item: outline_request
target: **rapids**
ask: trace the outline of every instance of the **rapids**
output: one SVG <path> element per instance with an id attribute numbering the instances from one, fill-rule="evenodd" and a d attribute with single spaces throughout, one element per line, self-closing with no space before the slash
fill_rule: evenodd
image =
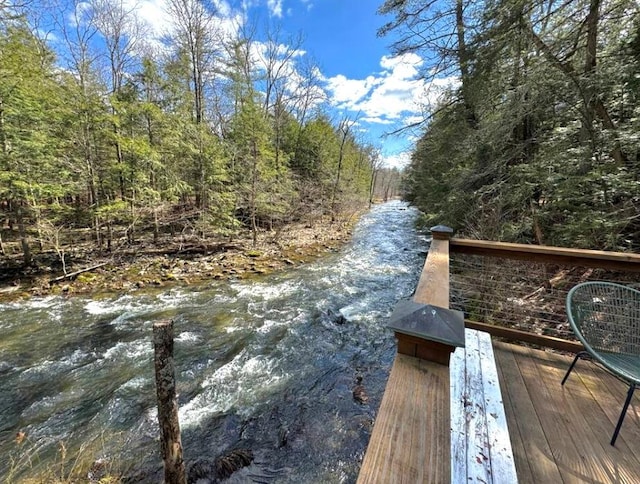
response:
<path id="1" fill-rule="evenodd" d="M 49 297 L 0 306 L 0 455 L 0 476 L 15 481 L 61 462 L 61 442 L 69 456 L 81 448 L 81 458 L 91 462 L 101 458 L 133 480 L 158 483 L 161 477 L 151 338 L 152 322 L 168 318 L 175 320 L 175 351 L 184 460 L 212 458 L 232 448 L 252 449 L 255 462 L 229 480 L 234 482 L 323 483 L 355 482 L 395 351 L 393 334 L 384 326 L 397 300 L 412 295 L 429 242 L 413 228 L 418 212 L 399 201 L 374 206 L 357 224 L 352 241 L 339 252 L 299 267 L 251 281 L 214 281 L 205 285 L 117 295 L 104 299 Z M 354 401 L 352 391 L 359 375 L 370 399 L 364 404 Z M 338 311 L 348 320 L 339 325 L 331 315 Z M 22 444 L 15 441 L 17 431 L 27 434 Z"/>

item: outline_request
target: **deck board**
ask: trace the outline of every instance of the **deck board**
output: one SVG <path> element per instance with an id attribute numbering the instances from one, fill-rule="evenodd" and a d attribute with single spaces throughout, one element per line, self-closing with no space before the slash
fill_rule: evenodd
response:
<path id="1" fill-rule="evenodd" d="M 382 483 L 437 483 L 450 482 L 449 367 L 404 355 L 398 354 L 395 359 L 357 482 L 377 484 Z M 433 402 L 429 409 L 425 404 L 426 402 Z"/>
<path id="2" fill-rule="evenodd" d="M 633 399 L 615 448 L 608 444 L 626 392 L 625 385 L 590 362 L 580 360 L 564 387 L 559 384 L 571 361 L 571 357 L 498 342 L 493 342 L 519 481 L 523 483 L 584 483 L 639 483 L 640 469 L 640 434 L 638 393 Z"/>

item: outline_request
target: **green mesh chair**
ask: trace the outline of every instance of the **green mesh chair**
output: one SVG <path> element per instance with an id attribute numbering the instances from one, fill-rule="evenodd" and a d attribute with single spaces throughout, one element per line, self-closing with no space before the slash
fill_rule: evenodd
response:
<path id="1" fill-rule="evenodd" d="M 586 282 L 573 287 L 567 295 L 566 308 L 570 324 L 575 334 L 584 346 L 586 350 L 577 354 L 562 381 L 563 386 L 580 356 L 594 360 L 614 375 L 629 385 L 627 396 L 611 440 L 611 445 L 614 445 L 621 427 L 635 389 L 640 383 L 640 291 L 618 284 L 603 282 Z"/>

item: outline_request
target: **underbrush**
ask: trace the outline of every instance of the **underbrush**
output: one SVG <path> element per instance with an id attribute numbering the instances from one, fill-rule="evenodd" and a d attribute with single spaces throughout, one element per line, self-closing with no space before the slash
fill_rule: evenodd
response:
<path id="1" fill-rule="evenodd" d="M 81 483 L 112 484 L 121 483 L 121 476 L 125 475 L 126 469 L 118 455 L 124 451 L 125 443 L 122 434 L 101 435 L 93 440 L 84 442 L 75 448 L 71 448 L 63 441 L 32 440 L 20 431 L 15 438 L 15 448 L 7 458 L 9 466 L 8 474 L 3 481 L 7 484 L 76 484 Z"/>

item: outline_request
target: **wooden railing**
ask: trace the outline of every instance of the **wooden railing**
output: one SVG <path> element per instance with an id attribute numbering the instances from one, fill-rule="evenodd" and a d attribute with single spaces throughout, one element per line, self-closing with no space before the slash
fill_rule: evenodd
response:
<path id="1" fill-rule="evenodd" d="M 358 479 L 358 484 L 403 483 L 449 483 L 451 474 L 450 405 L 449 366 L 423 359 L 429 352 L 421 339 L 401 337 L 398 341 L 398 353 L 395 358 Z M 413 301 L 448 308 L 449 304 L 449 240 L 452 230 L 444 227 L 433 228 L 433 239 Z"/>
<path id="2" fill-rule="evenodd" d="M 451 230 L 441 226 L 433 228 L 433 240 L 413 300 L 417 302 L 446 308 L 451 307 L 465 311 L 465 327 L 487 332 L 494 336 L 574 352 L 583 349 L 577 341 L 548 334 L 531 330 L 536 320 L 529 314 L 526 321 L 519 321 L 518 306 L 530 306 L 534 312 L 553 311 L 552 324 L 566 324 L 564 313 L 564 297 L 573 283 L 595 278 L 634 283 L 640 270 L 640 255 L 458 239 L 450 239 Z M 447 483 L 451 480 L 450 398 L 451 386 L 448 366 L 426 359 L 431 355 L 428 346 L 418 338 L 398 334 L 398 353 L 394 361 L 369 444 L 361 468 L 358 483 Z M 484 291 L 498 301 L 498 309 L 487 307 L 479 311 L 475 294 L 484 297 Z M 477 259 L 457 266 L 456 260 L 467 257 Z M 484 320 L 473 320 L 480 313 L 485 314 Z M 547 322 L 544 315 L 538 318 L 543 325 Z M 502 285 L 505 291 L 502 297 L 498 290 Z M 520 264 L 517 271 L 513 272 L 514 264 Z M 553 295 L 549 303 L 547 292 Z M 513 307 L 507 307 L 510 299 Z"/>

